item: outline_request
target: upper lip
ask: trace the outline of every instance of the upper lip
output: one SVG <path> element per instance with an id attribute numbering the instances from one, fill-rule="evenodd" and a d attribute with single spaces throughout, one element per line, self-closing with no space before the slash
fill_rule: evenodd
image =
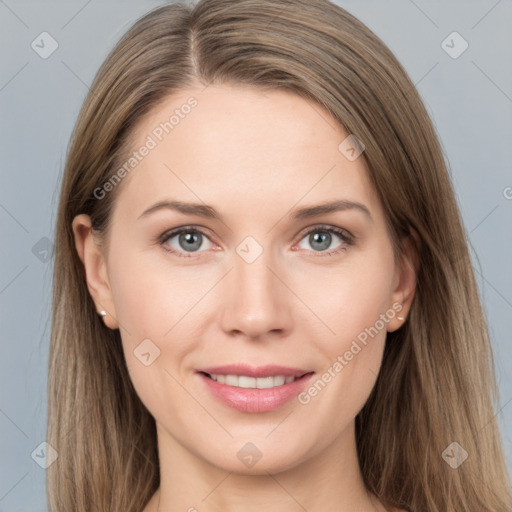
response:
<path id="1" fill-rule="evenodd" d="M 300 377 L 308 373 L 312 373 L 312 371 L 298 368 L 287 367 L 276 365 L 268 365 L 256 367 L 243 364 L 233 364 L 229 365 L 226 365 L 214 367 L 207 367 L 198 369 L 197 371 L 212 375 L 226 375 L 247 376 L 257 378 L 275 376 L 289 376 Z"/>

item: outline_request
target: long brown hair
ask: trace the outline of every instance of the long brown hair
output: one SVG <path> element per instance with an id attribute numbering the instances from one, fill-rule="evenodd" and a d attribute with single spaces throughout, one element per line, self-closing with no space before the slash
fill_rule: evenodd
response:
<path id="1" fill-rule="evenodd" d="M 365 143 L 364 160 L 383 206 L 397 254 L 402 250 L 401 240 L 412 232 L 417 233 L 419 258 L 416 295 L 407 322 L 400 330 L 388 334 L 382 367 L 371 396 L 356 418 L 357 448 L 365 485 L 386 504 L 417 512 L 474 511 L 509 512 L 512 508 L 507 472 L 494 410 L 498 400 L 491 346 L 468 251 L 468 242 L 437 136 L 416 89 L 399 62 L 377 36 L 345 10 L 325 0 L 202 0 L 197 5 L 171 4 L 157 8 L 138 20 L 111 52 L 95 78 L 77 121 L 66 161 L 56 227 L 53 309 L 49 379 L 48 441 L 60 455 L 47 471 L 48 504 L 52 512 L 141 511 L 159 486 L 159 468 L 155 422 L 135 392 L 125 365 L 119 331 L 106 328 L 98 317 L 86 285 L 83 267 L 76 253 L 71 225 L 76 214 L 87 213 L 100 234 L 108 229 L 111 210 L 121 186 L 98 201 L 93 191 L 109 180 L 125 157 L 136 124 L 166 97 L 194 83 L 241 84 L 290 91 L 323 106 L 344 129 Z M 455 441 L 469 454 L 456 470 L 446 462 L 446 453 L 452 456 Z"/>

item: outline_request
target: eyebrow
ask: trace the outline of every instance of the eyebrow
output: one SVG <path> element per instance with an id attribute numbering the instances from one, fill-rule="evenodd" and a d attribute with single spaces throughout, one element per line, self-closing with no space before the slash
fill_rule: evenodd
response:
<path id="1" fill-rule="evenodd" d="M 362 203 L 346 200 L 337 200 L 330 202 L 323 203 L 313 206 L 309 206 L 296 209 L 286 215 L 293 220 L 301 220 L 310 218 L 339 211 L 355 210 L 363 213 L 373 223 L 373 219 L 369 209 Z M 176 201 L 163 200 L 156 203 L 144 211 L 138 218 L 139 219 L 147 216 L 159 210 L 166 209 L 179 212 L 179 213 L 193 215 L 222 221 L 222 216 L 211 206 L 205 204 Z"/>

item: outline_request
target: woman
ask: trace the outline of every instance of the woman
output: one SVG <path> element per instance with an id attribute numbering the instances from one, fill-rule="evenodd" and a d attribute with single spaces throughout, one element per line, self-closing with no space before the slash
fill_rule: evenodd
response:
<path id="1" fill-rule="evenodd" d="M 148 13 L 129 30 L 102 65 L 79 116 L 67 159 L 58 213 L 50 371 L 48 440 L 60 456 L 48 470 L 48 498 L 51 511 L 338 510 L 357 511 L 510 511 L 509 482 L 493 410 L 497 397 L 491 349 L 460 217 L 437 137 L 415 88 L 391 52 L 368 28 L 342 9 L 326 1 L 203 0 L 194 7 L 167 5 Z"/>

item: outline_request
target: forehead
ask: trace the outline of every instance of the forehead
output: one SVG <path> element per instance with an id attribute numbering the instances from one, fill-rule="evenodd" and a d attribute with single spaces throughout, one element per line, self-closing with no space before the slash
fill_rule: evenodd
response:
<path id="1" fill-rule="evenodd" d="M 134 165 L 123 180 L 121 196 L 129 202 L 132 210 L 140 212 L 149 202 L 169 197 L 217 205 L 220 210 L 229 206 L 249 208 L 253 211 L 262 211 L 273 206 L 287 208 L 304 199 L 308 204 L 314 201 L 336 199 L 344 196 L 374 204 L 376 197 L 369 182 L 363 157 L 350 161 L 340 150 L 340 144 L 349 136 L 322 107 L 290 92 L 229 85 L 211 86 L 204 89 L 192 87 L 169 96 L 141 120 L 134 131 L 130 153 L 139 153 L 131 157 Z"/>

